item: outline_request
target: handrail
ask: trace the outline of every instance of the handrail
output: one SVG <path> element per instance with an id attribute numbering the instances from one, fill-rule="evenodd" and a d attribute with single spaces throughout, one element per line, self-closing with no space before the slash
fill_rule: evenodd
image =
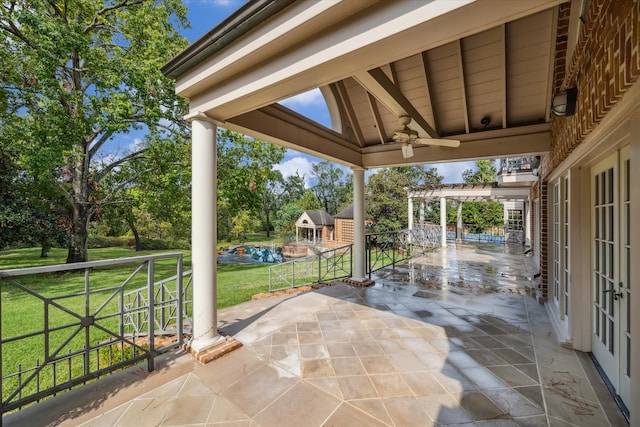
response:
<path id="1" fill-rule="evenodd" d="M 0 306 L 3 318 L 0 327 L 0 344 L 3 350 L 0 356 L 0 376 L 2 380 L 2 398 L 0 402 L 0 413 L 11 411 L 143 360 L 147 360 L 147 370 L 154 371 L 154 358 L 160 352 L 182 345 L 183 325 L 188 303 L 187 291 L 190 281 L 183 287 L 183 278 L 191 272 L 183 273 L 183 253 L 162 254 L 0 271 L 0 281 L 3 287 L 3 297 Z M 21 325 L 19 320 L 7 317 L 18 299 L 34 301 L 43 307 L 44 317 L 35 324 Z M 58 294 L 50 289 L 40 289 L 31 282 L 40 275 L 61 272 L 79 272 L 71 275 L 60 275 L 60 281 L 68 282 L 69 291 Z M 120 267 L 131 272 L 118 284 L 104 283 L 94 277 L 102 272 L 98 267 Z M 175 274 L 166 279 L 156 280 L 158 261 L 174 259 L 170 264 L 162 263 L 163 268 L 175 268 Z M 24 360 L 24 348 L 34 348 L 34 360 Z M 170 334 L 162 345 L 156 338 L 156 334 Z M 17 366 L 7 366 L 8 357 L 20 361 Z M 128 289 L 142 283 L 147 283 L 143 288 Z M 5 298 L 4 292 L 14 295 Z"/>
<path id="2" fill-rule="evenodd" d="M 314 283 L 322 283 L 337 279 L 351 276 L 352 272 L 352 245 L 347 245 L 327 250 L 314 255 L 296 259 L 270 266 L 269 271 L 269 291 L 271 292 L 284 289 L 297 287 Z"/>

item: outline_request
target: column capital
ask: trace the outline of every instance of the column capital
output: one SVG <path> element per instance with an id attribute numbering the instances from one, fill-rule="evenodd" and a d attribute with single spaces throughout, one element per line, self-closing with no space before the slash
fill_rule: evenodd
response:
<path id="1" fill-rule="evenodd" d="M 188 113 L 188 114 L 184 116 L 184 120 L 185 120 L 190 123 L 195 120 L 199 120 L 204 121 L 217 126 L 217 123 L 210 117 L 205 113 L 201 111 L 193 111 Z"/>

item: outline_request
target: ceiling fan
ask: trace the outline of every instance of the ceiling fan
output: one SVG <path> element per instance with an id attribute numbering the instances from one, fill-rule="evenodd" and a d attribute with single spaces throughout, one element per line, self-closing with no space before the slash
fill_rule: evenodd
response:
<path id="1" fill-rule="evenodd" d="M 394 134 L 392 138 L 394 142 L 398 142 L 402 144 L 401 150 L 403 158 L 406 159 L 413 157 L 414 153 L 412 144 L 415 143 L 423 145 L 429 145 L 451 147 L 459 147 L 460 141 L 456 140 L 431 138 L 425 138 L 419 137 L 418 132 L 408 127 L 412 119 L 410 116 L 404 115 L 399 117 L 399 120 L 403 128 L 394 132 Z"/>

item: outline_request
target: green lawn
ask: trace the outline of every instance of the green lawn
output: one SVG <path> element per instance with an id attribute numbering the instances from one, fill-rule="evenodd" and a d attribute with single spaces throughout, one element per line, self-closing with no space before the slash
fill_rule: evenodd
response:
<path id="1" fill-rule="evenodd" d="M 34 366 L 36 359 L 42 363 L 44 359 L 43 351 L 45 336 L 36 332 L 42 331 L 45 320 L 44 300 L 3 281 L 0 286 L 2 292 L 1 311 L 2 336 L 4 340 L 13 336 L 34 333 L 33 337 L 3 344 L 2 352 L 3 375 L 16 370 L 19 363 L 24 368 Z M 269 265 L 241 265 L 219 264 L 218 269 L 218 307 L 222 308 L 248 301 L 254 294 L 268 291 Z M 83 294 L 62 299 L 58 296 L 82 292 L 84 288 L 84 272 L 67 272 L 18 277 L 18 282 L 27 288 L 50 300 L 54 300 L 61 306 L 77 313 L 84 313 L 87 302 Z M 117 312 L 117 298 L 108 299 L 115 292 L 106 288 L 122 284 L 132 273 L 137 264 L 124 267 L 104 267 L 91 269 L 89 286 L 97 291 L 89 300 L 90 314 L 103 305 L 102 313 Z M 66 343 L 77 327 L 64 327 L 65 324 L 77 323 L 78 319 L 49 303 L 48 327 L 53 330 L 47 337 L 52 352 L 61 347 L 64 354 L 68 348 L 81 348 L 84 341 L 84 334 L 80 333 Z M 0 251 L 0 270 L 59 264 L 65 264 L 67 251 L 63 249 L 51 249 L 48 258 L 40 258 L 40 248 Z M 90 261 L 106 259 L 123 258 L 164 253 L 182 252 L 184 257 L 184 271 L 191 269 L 191 251 L 149 251 L 137 252 L 123 248 L 102 248 L 89 250 Z M 176 271 L 175 258 L 156 262 L 155 269 L 156 280 L 174 275 Z M 59 365 L 57 373 L 45 373 L 40 381 L 51 382 L 54 375 L 63 381 L 69 370 L 75 371 L 82 370 L 81 365 L 67 369 Z M 146 285 L 146 269 L 142 269 L 127 286 L 127 290 L 138 289 Z M 103 342 L 109 335 L 96 328 L 91 328 L 90 343 Z M 117 317 L 99 321 L 104 327 L 117 329 Z M 12 388 L 8 381 L 3 387 L 3 399 Z"/>

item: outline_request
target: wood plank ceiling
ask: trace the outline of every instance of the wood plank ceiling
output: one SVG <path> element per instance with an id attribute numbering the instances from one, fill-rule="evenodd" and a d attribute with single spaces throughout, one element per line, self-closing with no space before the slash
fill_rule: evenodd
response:
<path id="1" fill-rule="evenodd" d="M 392 142 L 393 132 L 401 127 L 393 106 L 388 105 L 395 102 L 413 117 L 410 127 L 423 130 L 419 136 L 441 138 L 461 138 L 482 132 L 548 123 L 551 87 L 551 75 L 555 38 L 553 8 L 545 11 L 487 30 L 391 63 L 368 72 L 368 76 L 355 76 L 331 84 L 330 88 L 338 103 L 341 113 L 343 134 L 361 148 L 374 147 Z"/>
<path id="2" fill-rule="evenodd" d="M 417 2 L 372 0 L 323 2 L 252 0 L 227 21 L 215 28 L 162 68 L 164 73 L 177 80 L 177 93 L 190 99 L 191 115 L 203 114 L 220 126 L 352 167 L 367 168 L 546 153 L 550 145 L 550 107 L 553 90 L 558 6 L 563 0 L 526 0 L 510 1 L 474 0 Z M 279 104 L 282 99 L 319 87 L 327 102 L 332 120 L 331 129 L 322 126 Z M 401 129 L 399 117 L 408 115 L 412 119 L 409 125 L 421 138 L 452 139 L 461 141 L 458 148 L 414 144 L 414 157 L 404 159 L 399 143 L 393 141 L 394 131 Z M 279 9 L 259 20 L 253 16 L 276 5 Z"/>

